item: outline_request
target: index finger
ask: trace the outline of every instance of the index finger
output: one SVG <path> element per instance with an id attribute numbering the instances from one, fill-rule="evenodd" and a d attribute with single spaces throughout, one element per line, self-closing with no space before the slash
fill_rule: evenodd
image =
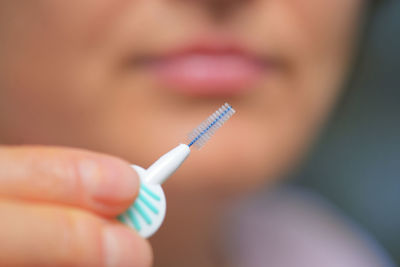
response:
<path id="1" fill-rule="evenodd" d="M 115 216 L 126 210 L 136 197 L 139 186 L 139 180 L 136 173 L 127 162 L 112 156 L 75 149 L 54 147 L 26 146 L 17 147 L 3 146 L 0 150 L 0 197 L 13 198 L 30 201 L 42 201 L 75 206 L 90 210 L 105 216 Z"/>

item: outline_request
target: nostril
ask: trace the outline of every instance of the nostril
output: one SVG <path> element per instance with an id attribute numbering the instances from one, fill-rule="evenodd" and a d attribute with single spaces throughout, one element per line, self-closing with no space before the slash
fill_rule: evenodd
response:
<path id="1" fill-rule="evenodd" d="M 204 9 L 214 21 L 221 22 L 225 21 L 231 17 L 232 17 L 232 15 L 236 13 L 242 5 L 242 4 L 252 1 L 250 0 L 186 0 L 189 2 L 197 4 L 199 9 Z"/>

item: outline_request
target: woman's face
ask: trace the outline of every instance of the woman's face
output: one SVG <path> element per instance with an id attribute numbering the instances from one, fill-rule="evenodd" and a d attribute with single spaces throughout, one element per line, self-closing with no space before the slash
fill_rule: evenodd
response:
<path id="1" fill-rule="evenodd" d="M 193 153 L 171 182 L 172 188 L 191 193 L 212 189 L 222 192 L 255 185 L 268 178 L 276 177 L 293 164 L 309 142 L 332 107 L 337 97 L 350 60 L 364 2 L 359 0 L 137 0 L 35 0 L 0 0 L 0 137 L 3 143 L 13 144 L 28 143 L 76 146 L 118 155 L 145 168 L 159 156 L 182 141 L 188 132 L 225 102 L 229 102 L 238 112 L 201 151 Z"/>

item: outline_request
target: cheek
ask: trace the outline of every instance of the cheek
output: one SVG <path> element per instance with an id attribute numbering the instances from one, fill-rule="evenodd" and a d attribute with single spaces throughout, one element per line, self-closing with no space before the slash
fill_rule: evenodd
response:
<path id="1" fill-rule="evenodd" d="M 288 32 L 295 43 L 300 49 L 305 48 L 313 48 L 317 50 L 309 52 L 311 53 L 329 51 L 337 46 L 342 46 L 342 43 L 347 43 L 347 39 L 352 37 L 354 33 L 355 28 L 359 23 L 360 16 L 364 5 L 362 0 L 340 0 L 336 1 L 322 0 L 284 0 L 280 1 L 276 0 L 271 2 L 271 7 L 270 11 L 271 15 L 276 14 L 275 21 L 286 29 L 282 29 Z"/>
<path id="2" fill-rule="evenodd" d="M 39 0 L 34 2 L 26 0 L 0 2 L 0 56 L 1 60 L 0 65 L 0 105 L 5 112 L 0 113 L 0 117 L 3 123 L 9 123 L 7 129 L 11 139 L 18 140 L 18 136 L 25 136 L 20 138 L 19 142 L 50 142 L 55 135 L 63 136 L 64 128 L 77 127 L 81 124 L 86 124 L 91 114 L 100 113 L 107 97 L 104 88 L 107 84 L 106 65 L 97 63 L 106 60 L 102 57 L 97 57 L 99 51 L 93 51 L 93 41 L 99 33 L 99 29 L 104 28 L 118 11 L 124 8 L 128 1 L 94 0 L 77 1 Z M 51 132 L 39 130 L 47 128 L 49 122 L 53 123 Z M 29 130 L 29 141 L 23 133 Z M 13 121 L 9 121 L 11 116 Z"/>
<path id="3" fill-rule="evenodd" d="M 300 113 L 308 113 L 312 117 L 323 117 L 331 107 L 350 65 L 353 48 L 357 37 L 364 4 L 363 0 L 340 0 L 336 1 L 322 0 L 272 0 L 254 2 L 254 7 L 245 11 L 241 21 L 246 21 L 237 27 L 242 31 L 247 33 L 246 37 L 256 43 L 259 50 L 276 53 L 284 62 L 286 70 L 279 82 L 278 89 L 274 93 L 277 98 L 268 97 L 264 99 L 291 99 L 301 108 Z M 285 90 L 278 90 L 285 87 Z"/>
<path id="4" fill-rule="evenodd" d="M 310 117 L 316 117 L 320 119 L 325 116 L 335 100 L 344 78 L 347 74 L 352 58 L 361 19 L 363 0 L 340 0 L 336 1 L 320 0 L 288 0 L 278 1 L 270 1 L 270 13 L 272 24 L 276 26 L 270 30 L 272 35 L 277 37 L 280 48 L 287 60 L 287 87 L 292 89 L 297 101 L 303 104 L 304 114 L 308 111 Z"/>

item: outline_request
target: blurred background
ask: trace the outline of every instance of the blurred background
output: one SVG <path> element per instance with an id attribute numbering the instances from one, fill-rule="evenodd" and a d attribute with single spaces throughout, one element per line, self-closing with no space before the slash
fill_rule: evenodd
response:
<path id="1" fill-rule="evenodd" d="M 359 66 L 351 83 L 349 91 L 323 136 L 303 170 L 294 183 L 308 188 L 322 195 L 336 206 L 345 214 L 361 225 L 367 231 L 389 252 L 391 256 L 400 266 L 400 112 L 400 0 L 383 1 L 371 25 Z"/>

